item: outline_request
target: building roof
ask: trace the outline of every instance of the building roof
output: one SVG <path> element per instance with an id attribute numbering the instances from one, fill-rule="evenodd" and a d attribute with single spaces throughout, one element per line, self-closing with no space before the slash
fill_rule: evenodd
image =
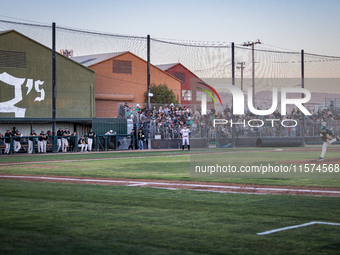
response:
<path id="1" fill-rule="evenodd" d="M 71 59 L 87 67 L 88 67 L 106 60 L 120 55 L 126 53 L 127 51 L 123 52 L 105 53 L 101 54 L 87 55 L 83 56 L 73 57 Z"/>
<path id="2" fill-rule="evenodd" d="M 157 65 L 155 66 L 164 71 L 165 71 L 173 67 L 178 64 L 180 63 L 173 63 L 171 64 L 167 64 Z"/>
<path id="3" fill-rule="evenodd" d="M 11 29 L 13 30 L 8 30 L 0 31 L 0 36 L 11 33 L 15 33 L 21 36 L 22 37 L 34 42 L 35 43 L 39 45 L 44 48 L 48 49 L 48 50 L 52 51 L 52 49 L 41 43 L 36 41 L 29 37 L 23 34 L 18 32 L 18 31 Z M 64 55 L 57 52 L 56 53 L 56 54 L 62 57 L 67 59 L 72 62 L 73 62 L 78 65 L 80 65 L 77 61 L 75 61 L 68 57 L 64 56 Z M 81 64 L 82 68 L 84 68 L 92 72 L 95 72 L 89 68 L 88 68 L 84 65 L 82 65 Z"/>
<path id="4" fill-rule="evenodd" d="M 72 60 L 89 68 L 94 65 L 102 62 L 115 57 L 125 54 L 131 54 L 137 58 L 147 63 L 148 62 L 134 54 L 129 51 L 125 51 L 123 52 L 119 52 L 107 53 L 90 55 L 74 57 L 71 57 Z M 180 80 L 167 72 L 158 67 L 151 64 L 152 67 L 154 67 L 162 72 L 167 75 L 173 77 L 171 78 L 178 80 L 180 83 L 181 81 Z"/>

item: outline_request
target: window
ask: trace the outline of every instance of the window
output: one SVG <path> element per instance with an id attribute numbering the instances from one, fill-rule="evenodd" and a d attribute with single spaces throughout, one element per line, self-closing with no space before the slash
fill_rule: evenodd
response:
<path id="1" fill-rule="evenodd" d="M 181 83 L 185 83 L 185 73 L 181 72 L 174 72 L 174 77 L 175 77 L 180 80 L 181 80 Z"/>
<path id="2" fill-rule="evenodd" d="M 207 102 L 212 102 L 212 98 L 206 93 L 202 91 L 196 91 L 196 101 L 202 101 L 202 93 L 206 94 L 206 98 Z"/>
<path id="3" fill-rule="evenodd" d="M 132 74 L 132 63 L 131 61 L 117 60 L 113 60 L 113 73 L 119 73 Z"/>
<path id="4" fill-rule="evenodd" d="M 192 98 L 192 95 L 191 90 L 182 90 L 182 100 L 190 100 L 191 102 Z"/>
<path id="5" fill-rule="evenodd" d="M 26 68 L 26 53 L 24 52 L 20 52 L 2 51 L 0 49 L 0 67 L 11 68 Z"/>

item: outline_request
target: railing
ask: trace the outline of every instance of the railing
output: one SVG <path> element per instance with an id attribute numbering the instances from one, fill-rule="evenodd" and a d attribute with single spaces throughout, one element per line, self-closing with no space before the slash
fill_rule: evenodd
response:
<path id="1" fill-rule="evenodd" d="M 118 150 L 122 150 L 135 149 L 135 136 L 130 134 L 116 134 L 114 135 L 97 135 L 94 139 L 93 137 L 92 151 L 101 151 Z M 15 140 L 17 139 L 20 144 L 20 148 L 16 153 L 29 153 L 29 147 L 32 146 L 32 155 L 40 151 L 38 147 L 38 139 L 42 136 L 23 136 L 18 139 L 17 137 L 3 137 L 3 141 L 0 145 L 0 155 L 5 151 L 6 145 L 5 141 L 9 138 L 9 154 L 11 155 L 15 153 Z M 61 136 L 48 136 L 46 142 L 46 152 L 58 152 L 58 139 L 65 138 Z M 67 152 L 78 152 L 79 149 L 78 144 L 78 136 L 71 136 L 67 138 L 66 153 Z M 29 144 L 31 140 L 32 145 Z"/>

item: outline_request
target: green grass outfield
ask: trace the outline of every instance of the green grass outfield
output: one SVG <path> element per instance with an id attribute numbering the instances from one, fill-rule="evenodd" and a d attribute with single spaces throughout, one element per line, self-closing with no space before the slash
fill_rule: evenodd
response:
<path id="1" fill-rule="evenodd" d="M 114 178 L 119 178 L 171 180 L 187 180 L 223 182 L 278 185 L 308 186 L 327 187 L 340 187 L 340 183 L 339 178 L 323 178 L 319 179 L 305 178 L 293 178 L 285 179 L 281 178 L 269 179 L 263 179 L 255 178 L 251 179 L 243 178 L 190 178 L 190 154 L 194 157 L 199 157 L 212 159 L 217 158 L 222 158 L 232 165 L 238 166 L 243 165 L 266 164 L 277 165 L 276 162 L 306 159 L 315 159 L 319 157 L 320 151 L 300 151 L 302 150 L 291 151 L 287 148 L 280 152 L 275 151 L 275 147 L 270 149 L 238 149 L 192 150 L 191 152 L 175 150 L 169 151 L 146 151 L 97 153 L 67 154 L 26 155 L 4 156 L 0 157 L 0 163 L 40 162 L 49 161 L 46 163 L 35 163 L 15 165 L 0 166 L 0 174 L 19 174 L 42 175 L 76 176 L 89 177 Z M 329 158 L 339 157 L 339 165 L 340 163 L 340 151 L 328 151 L 326 155 Z M 338 175 L 340 178 L 340 171 Z M 333 175 L 337 176 L 335 172 Z"/>
<path id="2" fill-rule="evenodd" d="M 152 188 L 33 182 L 0 179 L 0 254 L 339 254 L 340 246 L 340 226 L 313 225 L 262 236 L 255 233 L 316 221 L 332 222 L 339 223 L 340 199 L 335 197 L 317 197 L 282 195 L 227 194 L 182 190 L 165 190 Z M 93 159 L 103 159 L 96 160 L 36 163 L 20 165 L 0 165 L 0 174 L 24 174 L 57 175 L 118 178 L 136 178 L 176 180 L 190 180 L 190 153 L 175 151 L 153 151 L 151 152 L 138 152 L 63 154 L 0 156 L 0 163 L 13 162 Z M 256 160 L 271 162 L 300 159 L 316 159 L 321 151 L 274 152 L 272 148 L 265 151 L 253 149 L 246 153 L 241 153 L 244 149 L 228 149 L 238 153 L 222 153 L 222 157 L 229 157 L 235 165 L 241 160 L 246 164 L 252 164 Z M 263 184 L 335 187 L 339 187 L 339 179 L 220 179 L 216 181 Z M 328 151 L 327 157 L 339 157 L 339 152 Z M 206 150 L 191 151 L 204 154 Z"/>

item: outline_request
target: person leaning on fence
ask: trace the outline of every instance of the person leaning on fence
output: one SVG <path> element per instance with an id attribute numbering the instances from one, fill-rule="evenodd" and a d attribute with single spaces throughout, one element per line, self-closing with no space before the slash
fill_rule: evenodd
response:
<path id="1" fill-rule="evenodd" d="M 63 131 L 62 144 L 62 151 L 65 152 L 67 151 L 67 147 L 69 146 L 68 143 L 68 139 L 70 136 L 71 135 L 69 130 L 68 127 L 66 127 L 64 133 Z"/>
<path id="2" fill-rule="evenodd" d="M 96 134 L 94 133 L 92 128 L 91 128 L 87 135 L 87 139 L 88 151 L 92 151 L 92 147 L 93 141 L 96 136 Z"/>
<path id="3" fill-rule="evenodd" d="M 16 132 L 14 136 L 14 152 L 19 152 L 19 151 L 21 148 L 21 144 L 20 142 L 22 135 L 19 130 L 16 130 Z"/>
<path id="4" fill-rule="evenodd" d="M 30 154 L 32 153 L 34 148 L 33 147 L 33 139 L 37 139 L 34 137 L 38 135 L 35 133 L 35 130 L 31 130 L 33 131 L 29 134 L 28 145 L 28 151 L 26 151 Z"/>
<path id="5" fill-rule="evenodd" d="M 69 147 L 71 152 L 75 151 L 76 138 L 77 134 L 76 131 L 74 131 L 70 138 L 70 140 Z"/>
<path id="6" fill-rule="evenodd" d="M 10 150 L 10 139 L 12 136 L 12 134 L 11 134 L 9 129 L 7 129 L 5 135 L 4 134 L 5 138 L 5 152 L 3 153 L 8 154 L 9 154 Z"/>
<path id="7" fill-rule="evenodd" d="M 78 142 L 78 147 L 81 148 L 81 152 L 85 151 L 83 150 L 87 151 L 87 147 L 88 145 L 86 143 L 84 136 L 82 135 Z"/>
<path id="8" fill-rule="evenodd" d="M 43 130 L 41 130 L 41 131 L 38 138 L 38 153 L 44 153 L 45 149 L 44 146 L 44 138 L 46 138 L 46 135 L 45 135 Z"/>
<path id="9" fill-rule="evenodd" d="M 57 145 L 58 147 L 57 152 L 59 152 L 62 146 L 62 138 L 64 131 L 63 132 L 62 128 L 61 126 L 57 132 Z"/>

